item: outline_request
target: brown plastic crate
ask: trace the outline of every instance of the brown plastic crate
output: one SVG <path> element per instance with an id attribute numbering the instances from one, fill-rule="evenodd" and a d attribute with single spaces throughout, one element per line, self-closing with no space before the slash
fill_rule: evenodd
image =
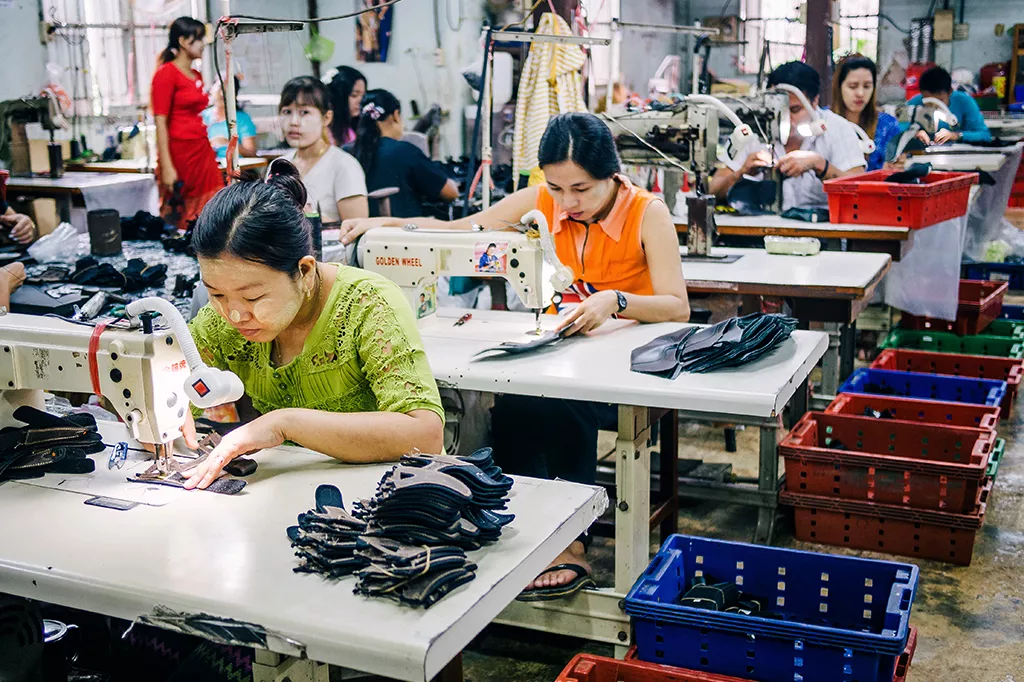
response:
<path id="1" fill-rule="evenodd" d="M 864 416 L 866 410 L 882 413 L 887 411 L 893 419 L 926 423 L 937 425 L 955 426 L 985 429 L 995 431 L 999 423 L 1000 407 L 961 403 L 924 400 L 869 394 L 840 393 L 826 409 L 827 413 Z"/>
<path id="2" fill-rule="evenodd" d="M 1010 286 L 1009 282 L 961 279 L 959 286 L 958 305 L 956 321 L 914 315 L 905 312 L 901 314 L 900 326 L 905 329 L 955 332 L 961 336 L 979 335 L 999 316 L 1005 296 Z"/>

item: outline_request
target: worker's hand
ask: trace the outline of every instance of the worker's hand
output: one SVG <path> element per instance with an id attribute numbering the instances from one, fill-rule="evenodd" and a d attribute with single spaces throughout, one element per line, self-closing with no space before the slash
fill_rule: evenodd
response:
<path id="1" fill-rule="evenodd" d="M 341 243 L 347 245 L 353 242 L 368 230 L 378 227 L 384 227 L 388 226 L 390 219 L 386 218 L 356 218 L 342 221 L 339 232 Z"/>
<path id="2" fill-rule="evenodd" d="M 927 132 L 923 130 L 919 130 L 914 137 L 926 145 L 931 145 L 932 141 Z"/>
<path id="3" fill-rule="evenodd" d="M 959 140 L 961 138 L 961 134 L 946 128 L 942 128 L 936 132 L 933 139 L 935 144 L 942 144 Z"/>
<path id="4" fill-rule="evenodd" d="M 161 163 L 161 182 L 162 184 L 168 192 L 173 192 L 174 186 L 179 178 L 175 168 L 169 163 Z"/>
<path id="5" fill-rule="evenodd" d="M 769 167 L 772 161 L 770 153 L 766 150 L 762 150 L 749 154 L 745 160 L 740 170 L 740 175 L 751 175 L 757 173 L 762 168 Z"/>
<path id="6" fill-rule="evenodd" d="M 20 262 L 15 262 L 0 268 L 0 293 L 4 292 L 8 295 L 17 289 L 24 281 L 26 276 L 24 265 Z"/>
<path id="7" fill-rule="evenodd" d="M 207 457 L 204 461 L 192 470 L 184 485 L 186 489 L 205 489 L 219 477 L 224 467 L 235 458 L 262 450 L 282 445 L 285 439 L 278 415 L 281 411 L 266 414 L 232 431 L 224 437 L 220 443 Z"/>
<path id="8" fill-rule="evenodd" d="M 6 228 L 10 228 L 10 238 L 21 244 L 29 244 L 35 239 L 36 233 L 36 227 L 33 221 L 27 215 L 14 213 L 0 216 L 0 223 Z"/>
<path id="9" fill-rule="evenodd" d="M 571 336 L 578 333 L 587 333 L 599 327 L 619 310 L 618 299 L 614 291 L 601 291 L 585 299 L 569 314 L 556 331 L 564 336 Z"/>
<path id="10" fill-rule="evenodd" d="M 778 167 L 779 171 L 788 177 L 797 177 L 809 171 L 818 173 L 825 163 L 824 158 L 818 153 L 808 150 L 795 150 L 788 153 L 779 160 Z"/>

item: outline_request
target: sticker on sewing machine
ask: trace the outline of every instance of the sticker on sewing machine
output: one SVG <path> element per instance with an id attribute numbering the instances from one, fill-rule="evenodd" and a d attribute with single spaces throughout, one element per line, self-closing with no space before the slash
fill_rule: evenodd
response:
<path id="1" fill-rule="evenodd" d="M 474 257 L 476 265 L 475 270 L 482 273 L 505 274 L 507 271 L 507 264 L 508 242 L 481 242 L 476 244 Z"/>
<path id="2" fill-rule="evenodd" d="M 423 318 L 435 312 L 437 307 L 437 294 L 436 283 L 426 284 L 419 295 L 417 307 L 417 318 Z"/>

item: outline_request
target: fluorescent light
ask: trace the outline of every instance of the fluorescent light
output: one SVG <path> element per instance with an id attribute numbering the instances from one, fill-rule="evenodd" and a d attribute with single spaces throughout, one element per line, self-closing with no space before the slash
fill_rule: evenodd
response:
<path id="1" fill-rule="evenodd" d="M 811 137 L 811 129 L 808 124 L 804 123 L 797 126 L 796 131 L 799 135 L 805 138 Z"/>

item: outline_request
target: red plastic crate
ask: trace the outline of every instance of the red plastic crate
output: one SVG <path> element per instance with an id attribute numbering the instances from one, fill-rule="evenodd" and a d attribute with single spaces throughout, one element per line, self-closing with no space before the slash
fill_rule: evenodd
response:
<path id="1" fill-rule="evenodd" d="M 826 409 L 826 413 L 864 416 L 867 409 L 881 413 L 888 410 L 893 419 L 926 423 L 937 425 L 956 426 L 985 429 L 995 431 L 998 425 L 1000 413 L 1000 407 L 971 404 L 923 400 L 868 394 L 841 393 Z"/>
<path id="2" fill-rule="evenodd" d="M 895 226 L 918 229 L 967 214 L 970 186 L 977 182 L 978 173 L 944 172 L 931 172 L 925 178 L 925 184 L 913 185 L 883 182 L 894 170 L 878 170 L 824 182 L 824 190 L 828 195 L 830 222 Z"/>
<path id="3" fill-rule="evenodd" d="M 1007 382 L 1007 391 L 1003 400 L 1001 413 L 1003 418 L 1009 417 L 1024 374 L 1024 361 L 1006 358 L 939 353 L 899 349 L 887 349 L 881 353 L 870 367 L 880 369 L 1003 380 Z"/>
<path id="4" fill-rule="evenodd" d="M 611 659 L 581 654 L 566 668 L 556 682 L 571 681 L 585 682 L 609 680 L 613 682 L 630 682 L 635 679 L 645 682 L 652 680 L 662 681 L 678 679 L 669 675 L 683 673 L 700 676 L 681 679 L 710 680 L 721 682 L 734 679 L 727 677 L 712 675 L 651 663 L 643 663 L 643 665 L 656 667 L 661 671 L 662 677 L 644 677 L 632 678 L 627 675 L 628 669 L 624 670 L 614 666 L 624 662 Z M 903 652 L 897 659 L 894 671 L 893 682 L 905 682 L 917 645 L 917 627 L 910 626 L 907 644 Z M 606 666 L 609 670 L 607 678 L 595 677 L 564 677 L 575 668 L 574 664 L 581 660 L 589 660 L 594 662 L 595 666 L 585 668 L 587 674 L 593 675 L 594 668 Z M 625 662 L 635 662 L 642 663 L 638 659 L 637 647 L 633 645 L 628 651 L 625 657 Z"/>
<path id="5" fill-rule="evenodd" d="M 1009 289 L 1009 282 L 961 280 L 959 286 L 959 303 L 955 322 L 934 318 L 918 316 L 902 312 L 900 326 L 907 329 L 956 332 L 960 336 L 976 335 L 983 332 L 992 322 L 998 318 L 1002 308 L 1005 295 Z"/>
<path id="6" fill-rule="evenodd" d="M 826 496 L 847 500 L 862 500 L 916 508 L 966 512 L 975 506 L 979 488 L 983 485 L 990 452 L 994 445 L 995 433 L 985 430 L 812 412 L 805 414 L 779 445 L 779 453 L 785 458 L 786 490 L 795 493 Z M 844 450 L 834 447 L 837 440 L 849 449 Z"/>
<path id="7" fill-rule="evenodd" d="M 657 664 L 628 659 L 622 661 L 614 659 L 586 654 L 580 654 L 574 657 L 558 677 L 556 682 L 747 682 L 739 678 L 693 671 Z M 635 656 L 635 648 L 630 652 Z"/>
<path id="8" fill-rule="evenodd" d="M 863 501 L 845 500 L 781 491 L 779 504 L 794 507 L 795 534 L 798 539 L 827 545 L 874 551 L 922 559 L 929 559 L 961 565 L 971 565 L 975 537 L 983 522 L 991 486 L 991 481 L 981 491 L 977 505 L 967 514 L 915 509 Z"/>

